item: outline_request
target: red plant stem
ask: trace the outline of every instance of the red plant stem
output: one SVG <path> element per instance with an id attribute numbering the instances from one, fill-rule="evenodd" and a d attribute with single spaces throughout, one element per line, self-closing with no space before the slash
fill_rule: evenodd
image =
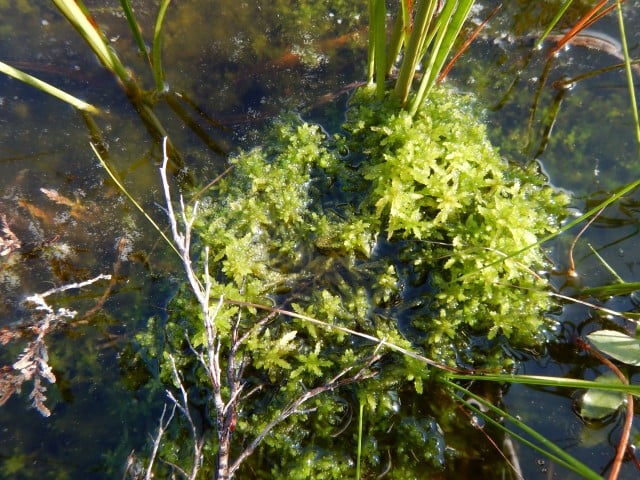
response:
<path id="1" fill-rule="evenodd" d="M 190 199 L 189 203 L 193 202 L 198 198 L 206 191 L 228 174 L 236 165 L 231 165 L 220 174 L 207 184 L 206 186 L 201 189 Z"/>
<path id="2" fill-rule="evenodd" d="M 615 4 L 607 7 L 602 11 L 600 11 L 608 0 L 601 0 L 598 4 L 586 13 L 565 35 L 562 39 L 558 40 L 555 47 L 553 47 L 549 53 L 549 56 L 553 56 L 573 38 L 580 32 L 594 23 L 615 8 Z"/>
<path id="3" fill-rule="evenodd" d="M 633 419 L 634 412 L 633 403 L 634 399 L 632 394 L 627 394 L 627 404 L 626 415 L 621 436 L 613 463 L 611 472 L 608 478 L 610 480 L 617 480 L 624 458 L 629 440 Z M 613 362 L 606 358 L 597 350 L 582 341 L 581 342 L 582 347 L 612 371 L 624 385 L 629 385 L 628 380 Z"/>
<path id="4" fill-rule="evenodd" d="M 555 47 L 549 52 L 549 56 L 553 56 L 569 42 L 580 32 L 587 28 L 597 21 L 616 7 L 615 3 L 603 9 L 608 0 L 602 0 L 588 12 L 566 33 L 562 39 L 558 41 Z M 625 0 L 621 0 L 622 4 Z"/>
<path id="5" fill-rule="evenodd" d="M 470 45 L 480 33 L 489 21 L 497 12 L 502 6 L 502 4 L 499 4 L 489 13 L 487 17 L 474 31 L 471 35 L 464 43 L 447 64 L 438 77 L 437 82 L 439 84 L 445 79 L 449 72 L 460 57 L 468 48 Z"/>
<path id="6" fill-rule="evenodd" d="M 580 31 L 585 28 L 585 26 L 589 21 L 598 11 L 604 7 L 608 0 L 602 0 L 588 12 L 568 31 L 563 39 L 557 42 L 556 46 L 550 51 L 549 56 L 554 55 L 558 51 L 574 36 Z"/>

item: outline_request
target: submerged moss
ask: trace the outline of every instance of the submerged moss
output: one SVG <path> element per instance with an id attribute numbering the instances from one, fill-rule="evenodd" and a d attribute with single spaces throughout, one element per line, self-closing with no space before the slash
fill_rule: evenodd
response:
<path id="1" fill-rule="evenodd" d="M 541 249 L 535 246 L 507 259 L 554 229 L 563 213 L 567 198 L 550 188 L 536 168 L 525 168 L 505 162 L 489 143 L 470 99 L 446 89 L 438 90 L 413 119 L 390 100 L 377 102 L 367 88 L 356 91 L 344 126 L 345 134 L 331 138 L 319 127 L 290 116 L 275 125 L 265 146 L 235 157 L 233 173 L 218 183 L 200 211 L 195 225 L 203 246 L 210 247 L 214 297 L 281 307 L 381 338 L 452 365 L 459 361 L 487 368 L 505 368 L 509 361 L 500 350 L 500 340 L 534 343 L 545 326 L 544 313 L 550 306 L 546 282 L 531 271 L 546 264 Z M 404 451 L 393 455 L 394 472 L 406 478 L 430 463 L 438 470 L 445 461 L 440 423 L 426 408 L 418 412 L 400 400 L 411 389 L 421 395 L 430 376 L 425 365 L 396 354 L 376 367 L 379 374 L 341 398 L 337 392 L 313 399 L 294 417 L 264 440 L 260 456 L 278 459 L 255 463 L 252 469 L 268 468 L 267 477 L 311 478 L 340 478 L 353 468 L 353 460 L 341 454 L 340 460 L 320 461 L 356 435 L 353 425 L 341 426 L 356 397 L 366 405 L 365 450 L 370 471 L 382 471 L 387 448 L 403 438 Z M 231 344 L 231 325 L 239 321 L 240 334 L 249 333 L 238 353 L 245 359 L 247 390 L 258 386 L 266 393 L 242 402 L 235 435 L 252 439 L 288 404 L 303 393 L 323 384 L 348 367 L 357 369 L 366 363 L 376 345 L 298 319 L 272 315 L 228 303 L 215 318 L 222 345 Z M 192 347 L 205 345 L 204 328 L 194 302 L 186 291 L 176 297 L 167 328 L 167 349 L 173 352 L 187 382 L 206 392 L 208 378 L 200 371 L 182 332 L 187 329 Z M 424 459 L 405 453 L 424 449 L 430 445 Z M 391 428 L 390 417 L 400 421 L 400 428 Z M 172 379 L 164 364 L 164 379 Z"/>

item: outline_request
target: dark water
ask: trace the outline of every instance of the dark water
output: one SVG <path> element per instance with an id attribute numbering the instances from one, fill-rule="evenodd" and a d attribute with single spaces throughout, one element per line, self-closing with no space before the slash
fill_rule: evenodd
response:
<path id="1" fill-rule="evenodd" d="M 84 119 L 70 107 L 12 79 L 0 75 L 0 211 L 23 246 L 0 259 L 0 327 L 13 326 L 25 336 L 1 346 L 0 365 L 11 365 L 34 335 L 26 328 L 40 318 L 24 300 L 28 295 L 104 274 L 115 274 L 116 282 L 103 281 L 48 298 L 55 308 L 65 306 L 78 311 L 77 318 L 56 324 L 45 338 L 50 362 L 57 381 L 45 391 L 51 416 L 46 419 L 30 406 L 31 381 L 0 408 L 0 478 L 121 478 L 128 454 L 149 448 L 149 436 L 156 428 L 165 392 L 147 385 L 148 371 L 134 359 L 131 337 L 152 318 L 163 319 L 165 306 L 181 276 L 179 264 L 148 223 L 111 182 L 88 144 L 93 138 Z M 252 131 L 283 109 L 296 109 L 332 128 L 341 121 L 342 91 L 365 76 L 366 2 L 211 2 L 196 0 L 171 4 L 165 22 L 164 57 L 168 85 L 179 94 L 177 105 L 159 100 L 153 107 L 185 161 L 176 183 L 187 189 L 220 173 L 226 153 L 257 141 Z M 540 160 L 553 183 L 574 193 L 576 211 L 584 211 L 617 187 L 636 179 L 640 170 L 624 74 L 619 70 L 585 80 L 559 95 L 552 82 L 620 62 L 604 50 L 574 46 L 554 59 L 546 86 L 535 98 L 546 59 L 544 51 L 532 53 L 530 35 L 547 25 L 561 2 L 508 2 L 455 69 L 450 80 L 464 90 L 474 90 L 487 108 L 487 122 L 493 139 L 505 156 L 520 162 Z M 48 2 L 0 4 L 0 58 L 98 106 L 103 112 L 94 120 L 109 164 L 146 210 L 164 226 L 163 200 L 157 173 L 160 150 L 121 88 Z M 505 408 L 602 474 L 614 456 L 623 414 L 597 425 L 584 423 L 573 409 L 579 392 L 510 386 L 502 399 Z M 588 244 L 626 281 L 639 281 L 638 194 L 632 194 L 608 208 L 583 236 L 574 253 L 580 283 L 592 287 L 614 280 Z M 568 304 L 553 314 L 558 322 L 557 335 L 540 356 L 518 351 L 521 373 L 592 379 L 605 368 L 576 350 L 574 339 L 604 325 L 623 325 L 618 318 L 606 318 L 588 307 Z M 117 2 L 87 2 L 124 62 L 150 90 L 154 84 L 145 60 L 138 55 Z M 525 478 L 567 478 L 571 475 L 525 446 L 515 445 Z M 632 57 L 639 57 L 638 2 L 627 1 L 627 30 Z M 147 1 L 135 8 L 145 36 L 150 41 L 157 5 Z M 567 267 L 567 250 L 575 230 L 553 244 L 559 272 Z M 618 38 L 616 18 L 612 14 L 592 28 Z M 625 311 L 638 309 L 630 297 L 603 301 L 608 308 Z M 573 23 L 586 9 L 583 2 L 576 2 L 561 29 Z M 620 478 L 636 478 L 638 471 L 627 461 Z M 483 18 L 495 2 L 483 2 L 475 17 Z M 568 278 L 560 272 L 552 277 L 559 288 Z M 561 102 L 552 126 L 553 102 Z"/>

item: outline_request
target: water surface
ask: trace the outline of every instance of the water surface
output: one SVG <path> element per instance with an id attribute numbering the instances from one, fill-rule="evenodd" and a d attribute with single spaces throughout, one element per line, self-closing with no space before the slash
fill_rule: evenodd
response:
<path id="1" fill-rule="evenodd" d="M 1 291 L 0 327 L 24 328 L 38 317 L 24 299 L 31 294 L 105 274 L 116 275 L 114 284 L 104 281 L 51 297 L 51 304 L 77 309 L 77 319 L 56 325 L 45 339 L 56 380 L 45 392 L 51 416 L 46 419 L 30 406 L 30 381 L 0 409 L 0 476 L 17 478 L 120 478 L 130 452 L 147 450 L 164 400 L 164 391 L 149 386 L 147 367 L 136 360 L 134 336 L 152 318 L 162 321 L 169 298 L 182 278 L 179 263 L 149 224 L 112 183 L 89 146 L 98 133 L 109 162 L 128 189 L 160 224 L 165 225 L 157 171 L 162 152 L 120 87 L 48 2 L 0 6 L 0 58 L 100 107 L 96 131 L 91 132 L 82 116 L 66 105 L 10 78 L 0 77 L 0 211 L 23 246 L 0 260 Z M 187 191 L 222 171 L 228 153 L 259 140 L 254 131 L 284 108 L 321 121 L 331 131 L 340 121 L 349 85 L 365 77 L 366 2 L 302 2 L 289 9 L 285 2 L 242 2 L 191 0 L 170 5 L 166 20 L 163 58 L 169 89 L 179 94 L 179 108 L 159 100 L 153 108 L 184 158 L 173 181 Z M 539 33 L 551 19 L 557 4 L 525 1 L 508 3 L 462 59 L 449 80 L 463 90 L 476 92 L 484 107 L 492 138 L 507 158 L 517 162 L 540 161 L 555 185 L 573 192 L 575 211 L 582 211 L 638 175 L 638 157 L 624 74 L 618 70 L 586 80 L 561 93 L 552 82 L 619 62 L 605 51 L 574 46 L 555 58 L 546 86 L 535 99 L 546 58 L 544 51 L 532 53 L 530 32 Z M 502 390 L 502 405 L 602 474 L 614 455 L 622 413 L 600 424 L 585 424 L 573 410 L 578 393 L 513 386 Z M 639 281 L 638 198 L 636 193 L 608 208 L 586 233 L 573 252 L 581 284 L 595 286 L 612 282 L 612 276 L 589 247 L 589 243 L 625 281 Z M 604 325 L 628 326 L 620 320 L 597 315 L 592 308 L 568 304 L 552 314 L 558 322 L 557 334 L 542 353 L 516 352 L 520 372 L 591 379 L 605 368 L 576 350 L 574 339 Z M 149 90 L 153 85 L 147 64 L 138 54 L 117 2 L 92 2 L 87 4 L 122 58 Z M 525 478 L 570 478 L 566 472 L 527 448 L 516 447 Z M 558 289 L 566 283 L 567 249 L 575 231 L 555 242 L 550 253 L 559 266 L 553 280 Z M 157 7 L 154 2 L 143 2 L 135 8 L 145 36 L 150 38 Z M 12 364 L 25 346 L 28 330 L 23 339 L 5 344 L 0 355 L 2 365 Z M 597 24 L 598 32 L 617 37 L 616 18 L 612 15 Z M 638 309 L 632 298 L 610 298 L 605 305 L 622 310 Z M 631 55 L 640 57 L 640 33 L 628 27 Z M 627 1 L 628 26 L 637 25 L 639 2 Z M 577 4 L 559 29 L 573 23 L 586 9 Z M 638 473 L 628 461 L 620 478 L 634 478 Z M 476 13 L 480 20 L 496 2 L 486 1 Z M 561 102 L 553 124 L 549 118 L 555 102 Z"/>

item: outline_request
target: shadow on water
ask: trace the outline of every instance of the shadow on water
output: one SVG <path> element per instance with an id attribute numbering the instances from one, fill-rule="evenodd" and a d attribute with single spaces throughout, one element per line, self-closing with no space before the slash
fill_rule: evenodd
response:
<path id="1" fill-rule="evenodd" d="M 0 327 L 33 335 L 27 327 L 35 312 L 23 302 L 26 296 L 103 274 L 114 274 L 114 279 L 56 295 L 53 305 L 77 309 L 78 317 L 57 325 L 45 339 L 56 383 L 45 387 L 50 418 L 28 408 L 32 385 L 28 382 L 0 408 L 0 476 L 10 478 L 120 478 L 129 452 L 148 448 L 148 434 L 156 429 L 164 394 L 145 367 L 135 362 L 131 337 L 152 318 L 162 322 L 165 307 L 181 276 L 178 262 L 146 222 L 110 181 L 88 145 L 92 136 L 81 116 L 65 105 L 8 78 L 0 77 L 0 212 L 22 246 L 0 259 Z M 330 131 L 342 122 L 342 102 L 330 101 L 347 95 L 349 85 L 365 76 L 364 0 L 331 11 L 331 2 L 282 13 L 280 2 L 211 2 L 195 0 L 172 5 L 165 28 L 165 62 L 171 95 L 153 105 L 185 162 L 177 179 L 199 188 L 226 168 L 225 154 L 237 147 L 247 148 L 259 138 L 254 131 L 284 108 L 317 115 Z M 606 52 L 575 47 L 558 55 L 536 109 L 541 114 L 530 122 L 537 81 L 544 68 L 544 53 L 531 52 L 530 32 L 542 30 L 556 10 L 539 2 L 509 2 L 493 25 L 460 61 L 451 78 L 462 89 L 476 91 L 488 109 L 487 119 L 494 143 L 515 162 L 541 161 L 554 184 L 575 193 L 575 209 L 583 211 L 612 189 L 638 176 L 638 165 L 624 76 L 619 70 L 581 82 L 565 94 L 551 126 L 548 113 L 554 108 L 554 81 L 607 65 L 612 60 Z M 162 226 L 165 222 L 157 171 L 161 151 L 118 84 L 96 61 L 53 7 L 44 1 L 0 7 L 1 59 L 98 105 L 104 112 L 94 120 L 111 165 L 129 190 Z M 578 392 L 513 386 L 501 393 L 503 405 L 596 470 L 604 471 L 614 455 L 621 415 L 597 425 L 586 425 L 574 412 Z M 638 198 L 635 194 L 610 207 L 583 237 L 575 253 L 581 283 L 594 287 L 612 280 L 593 250 L 627 281 L 639 281 Z M 559 330 L 542 355 L 518 352 L 519 372 L 590 379 L 605 368 L 576 349 L 575 340 L 604 324 L 621 324 L 615 319 L 603 318 L 587 307 L 568 304 L 555 316 Z M 127 65 L 140 65 L 133 40 L 115 2 L 87 3 Z M 517 452 L 527 478 L 569 478 L 563 470 L 524 447 Z M 146 1 L 135 10 L 144 29 L 152 31 L 156 6 Z M 0 354 L 2 365 L 11 364 L 26 344 L 7 341 Z M 572 233 L 554 242 L 553 257 L 562 270 Z M 628 311 L 639 308 L 629 297 L 600 301 L 607 307 Z M 616 34 L 613 17 L 598 25 L 607 34 Z M 640 56 L 640 38 L 633 31 L 632 56 Z M 474 454 L 484 457 L 498 455 L 485 445 Z M 559 273 L 553 280 L 560 288 L 568 279 Z M 449 434 L 453 446 L 466 441 Z M 493 478 L 486 464 L 481 477 Z M 568 24 L 582 12 L 578 5 Z M 485 437 L 477 428 L 476 442 Z"/>

